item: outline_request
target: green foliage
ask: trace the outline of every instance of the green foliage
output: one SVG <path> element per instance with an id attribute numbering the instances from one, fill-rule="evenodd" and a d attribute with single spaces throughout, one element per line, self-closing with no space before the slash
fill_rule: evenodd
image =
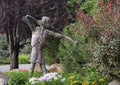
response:
<path id="1" fill-rule="evenodd" d="M 86 35 L 88 36 L 89 42 L 87 48 L 88 48 L 87 50 L 93 54 L 90 55 L 94 56 L 90 58 L 94 59 L 91 61 L 94 61 L 93 66 L 97 65 L 96 66 L 96 69 L 99 69 L 100 72 L 106 76 L 106 78 L 111 79 L 120 79 L 120 71 L 118 69 L 120 68 L 120 64 L 119 60 L 120 60 L 119 56 L 120 41 L 119 37 L 120 29 L 119 31 L 120 23 L 120 17 L 118 13 L 118 7 L 109 2 L 103 3 L 102 2 L 104 1 L 100 0 L 102 1 L 91 3 L 95 0 L 90 0 L 86 1 L 80 9 L 84 11 L 85 8 L 87 11 L 87 5 L 88 4 L 93 4 L 98 7 L 95 8 L 97 8 L 99 7 L 98 11 L 100 8 L 99 14 L 97 14 L 93 11 L 85 13 L 81 11 L 77 13 L 78 15 L 77 17 L 79 21 L 82 25 L 85 30 L 86 28 Z M 93 16 L 87 15 L 90 13 L 94 14 Z M 89 10 L 88 11 L 92 10 L 88 7 Z M 97 5 L 99 2 L 99 6 Z M 88 3 L 86 2 L 90 2 Z M 94 17 L 95 15 L 95 19 Z"/>
<path id="2" fill-rule="evenodd" d="M 3 59 L 0 60 L 0 64 L 10 64 L 10 60 L 8 56 L 7 58 Z"/>
<path id="3" fill-rule="evenodd" d="M 76 72 L 68 73 L 59 74 L 57 75 L 62 75 L 62 78 L 65 78 L 65 80 L 62 84 L 61 80 L 60 82 L 59 79 L 57 80 L 51 80 L 50 82 L 38 83 L 33 85 L 97 85 L 95 84 L 100 85 L 107 85 L 108 83 L 100 74 L 93 69 L 89 68 L 91 67 L 86 67 L 85 69 L 86 71 L 84 73 L 85 75 L 74 73 Z M 8 72 L 7 75 L 9 76 L 9 80 L 8 84 L 11 85 L 31 85 L 29 82 L 29 72 L 20 72 L 10 71 L 12 72 Z M 37 72 L 34 72 L 33 77 L 36 78 L 40 78 L 42 74 Z M 88 73 L 85 73 L 86 72 Z M 86 84 L 87 83 L 89 84 Z"/>
<path id="4" fill-rule="evenodd" d="M 55 63 L 56 56 L 58 52 L 59 46 L 58 48 L 60 41 L 60 39 L 59 38 L 55 38 L 52 36 L 53 37 L 49 36 L 48 41 L 47 39 L 46 47 L 43 49 L 45 57 L 46 63 L 49 64 Z"/>
<path id="5" fill-rule="evenodd" d="M 28 81 L 29 75 L 29 73 L 27 72 L 10 72 L 8 73 L 9 79 L 8 84 L 11 85 L 25 85 L 26 81 Z"/>
<path id="6" fill-rule="evenodd" d="M 29 82 L 29 77 L 30 79 L 29 75 L 30 77 L 29 72 L 21 72 L 23 71 L 19 72 L 12 71 L 7 73 L 6 73 L 9 77 L 9 79 L 8 84 L 11 85 L 30 85 Z M 40 75 L 42 74 L 38 72 L 34 72 L 33 76 L 38 77 L 42 76 Z"/>
<path id="7" fill-rule="evenodd" d="M 115 30 L 115 28 L 113 29 L 116 31 L 111 30 L 113 31 L 108 30 L 107 32 L 110 34 L 106 34 L 106 30 L 107 30 L 106 28 L 105 30 L 102 34 L 101 37 L 100 41 L 101 39 L 101 42 L 95 46 L 96 48 L 94 52 L 94 62 L 95 60 L 97 64 L 96 64 L 100 71 L 109 79 L 120 79 L 120 74 L 119 76 L 120 72 L 119 70 L 120 64 L 120 48 L 119 50 L 120 46 L 120 38 L 118 37 L 120 32 L 120 30 Z"/>
<path id="8" fill-rule="evenodd" d="M 69 0 L 68 3 L 69 7 L 70 5 L 70 10 L 72 11 L 76 11 L 74 10 L 79 9 L 82 4 L 84 4 L 85 0 Z"/>
<path id="9" fill-rule="evenodd" d="M 30 44 L 26 44 L 21 50 L 20 48 L 20 52 L 23 54 L 30 54 L 31 52 L 31 48 Z"/>
<path id="10" fill-rule="evenodd" d="M 30 56 L 29 55 L 25 55 L 24 53 L 24 55 L 22 54 L 20 55 L 19 56 L 19 64 L 28 64 L 30 60 Z M 10 60 L 8 56 L 7 58 L 6 58 L 2 60 L 0 60 L 0 64 L 10 64 Z"/>
<path id="11" fill-rule="evenodd" d="M 108 85 L 108 81 L 107 81 L 97 72 L 95 70 L 89 69 L 89 71 L 84 75 L 86 76 L 82 76 L 79 74 L 71 73 L 73 74 L 69 77 L 70 81 L 70 85 Z"/>
<path id="12" fill-rule="evenodd" d="M 70 10 L 73 11 L 77 10 L 77 11 L 81 10 L 88 14 L 92 14 L 93 16 L 94 13 L 98 13 L 99 12 L 98 5 L 98 1 L 100 0 L 69 0 L 68 3 L 69 7 L 70 5 Z"/>
<path id="13" fill-rule="evenodd" d="M 19 55 L 19 64 L 25 64 L 29 63 L 30 59 L 30 56 L 28 55 Z"/>
<path id="14" fill-rule="evenodd" d="M 86 0 L 86 2 L 81 6 L 80 6 L 79 10 L 81 10 L 88 14 L 90 14 L 99 13 L 98 2 L 100 0 Z"/>
<path id="15" fill-rule="evenodd" d="M 64 30 L 64 34 L 70 37 L 74 40 L 77 40 L 78 41 L 78 45 L 76 47 L 70 43 L 64 40 L 61 40 L 61 45 L 60 43 L 59 49 L 58 58 L 60 58 L 61 62 L 65 67 L 66 71 L 73 71 L 77 72 L 75 71 L 79 72 L 79 69 L 80 71 L 82 65 L 89 60 L 88 58 L 88 54 L 86 50 L 86 43 L 88 42 L 87 39 L 88 41 L 87 37 L 83 36 L 83 29 L 81 28 L 79 23 L 75 23 L 70 25 L 65 27 Z"/>
<path id="16" fill-rule="evenodd" d="M 9 56 L 9 54 L 6 42 L 5 41 L 5 37 L 4 36 L 0 36 L 0 57 L 4 58 Z"/>

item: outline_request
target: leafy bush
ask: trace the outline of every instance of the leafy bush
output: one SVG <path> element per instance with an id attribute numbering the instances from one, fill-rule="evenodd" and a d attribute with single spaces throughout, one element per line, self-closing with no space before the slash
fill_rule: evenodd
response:
<path id="1" fill-rule="evenodd" d="M 87 72 L 85 76 L 76 75 L 74 74 L 69 77 L 69 82 L 70 80 L 69 85 L 108 85 L 108 81 L 107 81 L 101 76 L 96 72 L 92 71 L 89 71 L 88 74 Z"/>
<path id="2" fill-rule="evenodd" d="M 55 84 L 60 85 L 107 85 L 108 83 L 109 82 L 105 80 L 99 73 L 94 70 L 89 68 L 89 69 L 85 75 L 84 76 L 80 74 L 77 74 L 73 72 L 74 73 L 67 73 L 61 74 L 53 73 L 49 73 L 45 75 L 40 77 L 41 78 L 32 77 L 34 78 L 29 79 L 29 83 L 30 81 L 29 85 L 57 85 Z"/>
<path id="3" fill-rule="evenodd" d="M 26 44 L 21 50 L 20 48 L 20 53 L 23 54 L 30 54 L 31 52 L 31 48 L 30 44 Z"/>
<path id="4" fill-rule="evenodd" d="M 60 39 L 58 38 L 56 38 L 52 36 L 53 37 L 49 36 L 48 40 L 47 40 L 45 48 L 43 50 L 45 57 L 46 62 L 45 60 L 45 62 L 49 65 L 53 64 L 54 63 L 55 63 L 56 56 L 59 50 Z"/>
<path id="5" fill-rule="evenodd" d="M 105 75 L 106 75 L 107 78 L 111 79 L 115 78 L 116 79 L 120 79 L 120 74 L 119 76 L 120 72 L 119 70 L 120 64 L 120 60 L 119 62 L 120 58 L 120 48 L 119 50 L 120 46 L 120 38 L 118 36 L 120 36 L 119 34 L 120 32 L 120 30 L 110 31 L 111 29 L 108 30 L 107 28 L 101 35 L 101 39 L 100 40 L 101 42 L 95 46 L 96 48 L 94 52 L 94 59 L 92 59 L 98 63 L 97 66 L 99 66 L 99 70 Z M 108 33 L 106 31 L 107 29 Z"/>
<path id="6" fill-rule="evenodd" d="M 78 41 L 79 43 L 75 48 L 74 45 L 69 42 L 65 41 L 66 40 L 61 40 L 61 45 L 60 43 L 59 49 L 58 58 L 60 58 L 61 62 L 65 68 L 66 71 L 74 71 L 79 72 L 79 69 L 80 71 L 82 65 L 87 61 L 89 60 L 88 58 L 88 54 L 86 50 L 87 37 L 84 37 L 83 34 L 82 28 L 80 28 L 80 24 L 79 23 L 76 23 L 72 24 L 64 28 L 64 34 L 72 38 L 73 39 Z"/>
<path id="7" fill-rule="evenodd" d="M 25 64 L 29 63 L 30 59 L 30 56 L 28 55 L 20 55 L 19 58 L 19 64 Z"/>
<path id="8" fill-rule="evenodd" d="M 120 37 L 119 39 L 120 33 L 120 14 L 117 14 L 118 10 L 117 11 L 118 7 L 117 9 L 118 6 L 114 4 L 108 3 L 106 4 L 108 5 L 104 4 L 106 5 L 102 4 L 104 5 L 104 9 L 102 10 L 106 11 L 102 13 L 101 21 L 99 21 L 100 24 L 104 23 L 104 24 L 100 26 L 104 27 L 103 31 L 101 31 L 99 38 L 99 42 L 97 43 L 95 47 L 93 60 L 97 62 L 97 66 L 98 66 L 101 73 L 102 73 L 107 77 L 105 78 L 112 79 L 118 79 L 119 81 L 120 77 L 120 74 L 119 76 L 120 72 L 119 70 L 120 66 L 120 56 L 119 58 L 120 54 Z M 112 10 L 114 11 L 111 11 Z"/>
<path id="9" fill-rule="evenodd" d="M 93 15 L 94 13 L 98 13 L 99 12 L 98 7 L 98 1 L 100 0 L 69 0 L 68 3 L 69 7 L 70 5 L 70 10 L 73 11 L 77 11 L 81 10 L 88 14 Z"/>
<path id="10" fill-rule="evenodd" d="M 30 77 L 29 72 L 25 71 L 20 70 L 22 71 L 19 72 L 13 71 L 6 73 L 9 77 L 9 79 L 8 84 L 11 85 L 30 85 L 29 82 Z M 41 75 L 41 73 L 39 72 L 34 72 L 33 76 L 40 77 Z"/>
<path id="11" fill-rule="evenodd" d="M 0 64 L 10 64 L 10 60 L 8 56 L 7 58 L 3 59 L 0 60 Z"/>
<path id="12" fill-rule="evenodd" d="M 57 85 L 55 84 L 60 85 L 97 85 L 95 84 L 100 85 L 107 85 L 108 83 L 100 74 L 93 69 L 89 68 L 91 67 L 86 67 L 85 70 L 84 75 L 82 74 L 78 74 L 74 72 L 70 73 L 65 73 L 61 74 L 55 73 L 49 73 L 43 76 L 40 76 L 43 74 L 36 72 L 35 71 L 32 78 L 29 78 L 29 72 L 23 71 L 18 72 L 12 71 L 7 73 L 8 77 L 9 75 L 9 80 L 8 84 L 11 85 Z"/>
<path id="13" fill-rule="evenodd" d="M 86 30 L 86 33 L 90 41 L 89 42 L 88 47 L 89 53 L 90 51 L 93 55 L 93 59 L 94 63 L 93 62 L 94 67 L 96 64 L 96 68 L 99 68 L 99 71 L 105 75 L 108 79 L 120 79 L 120 74 L 119 76 L 120 71 L 118 70 L 120 66 L 120 64 L 119 60 L 120 60 L 119 56 L 120 40 L 119 35 L 120 37 L 120 29 L 119 31 L 120 23 L 120 14 L 118 14 L 118 7 L 117 3 L 113 3 L 113 4 L 109 2 L 105 3 L 104 4 L 101 0 L 99 3 L 99 6 L 101 9 L 99 14 L 95 14 L 96 17 L 90 16 L 81 11 L 79 12 L 78 13 L 77 17 L 79 21 Z"/>
<path id="14" fill-rule="evenodd" d="M 21 54 L 23 55 L 19 55 L 19 64 L 28 64 L 30 60 L 30 56 L 29 55 L 25 55 Z M 0 64 L 10 64 L 10 60 L 8 56 L 7 58 L 0 60 Z"/>
<path id="15" fill-rule="evenodd" d="M 8 84 L 11 85 L 25 85 L 26 81 L 28 81 L 29 75 L 29 73 L 27 72 L 10 72 L 8 73 L 9 79 Z"/>
<path id="16" fill-rule="evenodd" d="M 5 41 L 5 37 L 0 35 L 0 57 L 5 58 L 9 56 L 9 54 L 6 42 Z"/>

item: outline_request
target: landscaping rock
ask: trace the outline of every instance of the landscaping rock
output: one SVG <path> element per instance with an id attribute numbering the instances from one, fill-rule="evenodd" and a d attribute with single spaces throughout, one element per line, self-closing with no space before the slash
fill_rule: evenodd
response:
<path id="1" fill-rule="evenodd" d="M 107 85 L 120 85 L 120 81 L 116 80 L 114 80 Z"/>
<path id="2" fill-rule="evenodd" d="M 0 72 L 0 85 L 8 85 L 8 76 Z"/>
<path id="3" fill-rule="evenodd" d="M 63 71 L 63 66 L 64 65 L 60 64 L 54 63 L 56 64 L 52 64 L 49 68 L 49 71 L 52 72 L 62 73 Z"/>

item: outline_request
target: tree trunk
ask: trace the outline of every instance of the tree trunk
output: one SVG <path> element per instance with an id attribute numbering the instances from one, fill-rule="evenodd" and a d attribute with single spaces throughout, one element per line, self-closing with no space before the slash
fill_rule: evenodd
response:
<path id="1" fill-rule="evenodd" d="M 18 59 L 19 51 L 19 47 L 15 47 L 12 52 L 11 54 L 10 52 L 10 70 L 14 69 L 18 69 L 19 68 L 18 63 Z"/>

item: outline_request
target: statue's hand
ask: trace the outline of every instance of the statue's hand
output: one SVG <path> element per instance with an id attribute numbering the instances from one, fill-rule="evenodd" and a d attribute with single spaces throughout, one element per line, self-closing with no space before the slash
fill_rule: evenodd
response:
<path id="1" fill-rule="evenodd" d="M 74 41 L 74 46 L 77 46 L 78 45 L 78 41 Z"/>

